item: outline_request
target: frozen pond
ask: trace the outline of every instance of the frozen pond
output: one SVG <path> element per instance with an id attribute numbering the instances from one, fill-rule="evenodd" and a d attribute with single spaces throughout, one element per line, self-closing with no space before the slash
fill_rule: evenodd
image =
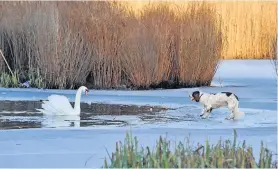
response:
<path id="1" fill-rule="evenodd" d="M 192 141 L 204 143 L 205 139 L 209 137 L 212 142 L 216 142 L 221 137 L 227 137 L 232 138 L 232 129 L 238 128 L 239 140 L 245 139 L 248 144 L 253 144 L 255 153 L 258 149 L 262 139 L 272 151 L 277 152 L 277 83 L 271 63 L 267 60 L 250 60 L 246 61 L 238 60 L 229 60 L 222 63 L 213 81 L 214 86 L 188 89 L 137 91 L 95 90 L 90 90 L 88 97 L 83 94 L 81 107 L 82 111 L 80 116 L 66 116 L 60 117 L 43 115 L 35 110 L 41 106 L 41 100 L 45 99 L 52 94 L 61 94 L 66 96 L 73 102 L 76 91 L 70 90 L 17 89 L 8 89 L 0 88 L 0 130 L 0 146 L 1 150 L 0 157 L 0 167 L 102 167 L 103 159 L 107 155 L 104 146 L 114 151 L 116 141 L 123 140 L 126 131 L 131 128 L 139 139 L 139 143 L 153 145 L 160 135 L 168 134 L 173 140 L 183 140 L 190 132 Z M 245 118 L 238 121 L 228 121 L 223 119 L 230 114 L 226 108 L 215 109 L 209 119 L 200 119 L 199 114 L 201 110 L 201 105 L 190 101 L 187 94 L 195 90 L 200 90 L 213 93 L 227 91 L 236 93 L 240 101 L 240 111 L 245 112 Z M 86 166 L 83 164 L 90 158 Z"/>
<path id="2" fill-rule="evenodd" d="M 35 108 L 41 108 L 41 100 L 45 99 L 52 94 L 61 94 L 67 96 L 72 101 L 74 101 L 76 91 L 70 90 L 54 90 L 32 89 L 8 89 L 0 88 L 0 120 L 1 122 L 0 129 L 40 128 L 81 127 L 102 127 L 111 128 L 131 125 L 134 127 L 148 128 L 150 124 L 153 127 L 166 126 L 169 128 L 192 128 L 205 129 L 214 128 L 273 127 L 277 126 L 277 88 L 276 81 L 270 61 L 224 61 L 216 75 L 213 82 L 214 86 L 208 87 L 184 89 L 137 91 L 96 90 L 90 90 L 88 97 L 83 94 L 81 107 L 82 111 L 80 116 L 59 117 L 46 116 L 38 113 Z M 209 119 L 205 121 L 198 116 L 201 110 L 201 105 L 190 101 L 188 97 L 189 93 L 198 89 L 211 93 L 227 91 L 236 93 L 240 100 L 240 110 L 244 112 L 246 116 L 243 120 L 235 122 L 222 120 L 230 114 L 227 109 L 223 108 L 214 110 Z M 236 74 L 240 75 L 236 79 Z M 260 69 L 258 70 L 258 64 Z"/>
<path id="3" fill-rule="evenodd" d="M 41 101 L 0 101 L 0 129 L 11 129 L 34 128 L 49 128 L 72 127 L 79 127 L 106 126 L 125 126 L 129 125 L 128 121 L 121 119 L 117 120 L 116 117 L 121 116 L 121 117 L 128 116 L 129 119 L 132 116 L 137 117 L 143 119 L 147 119 L 146 122 L 151 120 L 154 114 L 158 112 L 164 111 L 167 109 L 156 106 L 147 106 L 125 105 L 107 104 L 89 103 L 81 103 L 82 112 L 80 116 L 46 116 L 40 112 L 35 109 L 37 108 L 41 108 Z M 109 119 L 104 119 L 99 117 L 106 116 L 112 117 Z"/>

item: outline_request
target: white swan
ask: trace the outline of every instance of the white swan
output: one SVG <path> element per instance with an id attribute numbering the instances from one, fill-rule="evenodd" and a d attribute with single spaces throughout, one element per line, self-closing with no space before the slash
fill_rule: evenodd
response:
<path id="1" fill-rule="evenodd" d="M 80 105 L 81 95 L 84 91 L 87 96 L 89 91 L 87 87 L 83 86 L 80 86 L 76 93 L 74 108 L 71 105 L 67 97 L 60 95 L 50 95 L 46 101 L 43 101 L 42 108 L 43 109 L 36 109 L 46 115 L 80 115 L 81 110 L 80 107 Z"/>

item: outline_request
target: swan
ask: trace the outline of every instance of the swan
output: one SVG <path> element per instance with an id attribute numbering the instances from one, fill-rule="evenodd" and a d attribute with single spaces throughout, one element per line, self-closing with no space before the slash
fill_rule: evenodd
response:
<path id="1" fill-rule="evenodd" d="M 50 95 L 48 98 L 48 100 L 44 100 L 42 104 L 42 109 L 36 109 L 46 115 L 80 115 L 81 110 L 80 107 L 80 105 L 81 95 L 84 91 L 87 96 L 89 91 L 87 87 L 83 86 L 80 86 L 76 93 L 74 108 L 72 106 L 69 101 L 67 97 L 60 95 Z"/>

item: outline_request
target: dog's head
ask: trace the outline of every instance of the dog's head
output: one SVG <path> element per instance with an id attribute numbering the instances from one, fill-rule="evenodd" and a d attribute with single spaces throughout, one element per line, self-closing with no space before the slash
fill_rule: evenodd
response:
<path id="1" fill-rule="evenodd" d="M 192 102 L 193 101 L 199 102 L 200 100 L 200 91 L 195 91 L 190 95 L 189 96 Z"/>

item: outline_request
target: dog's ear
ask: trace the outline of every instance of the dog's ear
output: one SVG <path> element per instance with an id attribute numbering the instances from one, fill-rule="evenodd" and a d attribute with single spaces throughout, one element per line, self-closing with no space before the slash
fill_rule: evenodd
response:
<path id="1" fill-rule="evenodd" d="M 192 96 L 196 102 L 199 102 L 200 98 L 200 92 L 198 91 L 194 91 L 192 94 Z"/>

